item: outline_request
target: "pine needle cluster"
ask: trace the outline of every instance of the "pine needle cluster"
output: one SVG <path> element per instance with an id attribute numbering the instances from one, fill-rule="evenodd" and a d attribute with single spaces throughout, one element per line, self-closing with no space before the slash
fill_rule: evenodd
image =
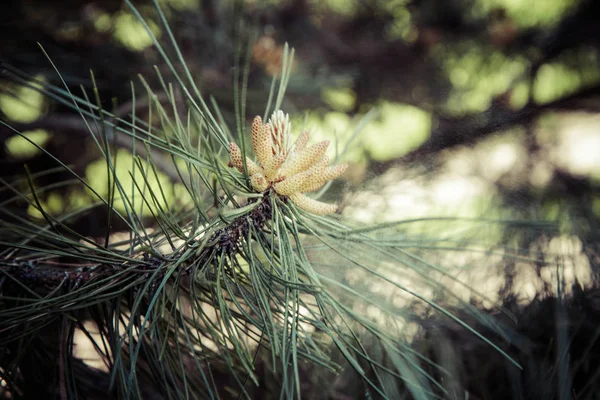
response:
<path id="1" fill-rule="evenodd" d="M 335 375 L 348 366 L 357 374 L 364 396 L 394 399 L 404 390 L 417 400 L 451 395 L 427 371 L 436 366 L 413 350 L 404 329 L 411 318 L 411 307 L 395 305 L 389 297 L 408 297 L 454 320 L 511 362 L 511 358 L 482 333 L 475 330 L 400 278 L 407 270 L 424 286 L 440 294 L 446 290 L 433 276 L 448 273 L 410 250 L 436 245 L 408 239 L 401 228 L 405 222 L 363 226 L 334 213 L 338 207 L 309 195 L 344 173 L 346 164 L 330 165 L 325 154 L 329 141 L 309 145 L 310 133 L 303 131 L 292 145 L 292 130 L 288 115 L 280 111 L 294 53 L 286 47 L 281 78 L 273 86 L 264 119 L 257 116 L 247 131 L 245 124 L 244 72 L 237 79 L 235 128 L 230 127 L 215 104 L 202 96 L 178 49 L 164 14 L 157 5 L 158 14 L 176 55 L 173 61 L 156 38 L 152 36 L 174 82 L 169 83 L 157 69 L 158 91 L 169 100 L 164 103 L 144 78 L 139 78 L 150 101 L 147 115 L 121 118 L 102 108 L 96 94 L 74 93 L 68 87 L 40 86 L 40 92 L 77 111 L 88 127 L 90 136 L 105 161 L 109 195 L 99 194 L 90 183 L 42 147 L 34 144 L 72 177 L 61 185 L 81 188 L 92 195 L 95 202 L 65 215 L 55 215 L 44 208 L 39 195 L 50 187 L 37 187 L 34 173 L 18 183 L 1 182 L 3 193 L 11 193 L 0 215 L 0 380 L 14 398 L 43 394 L 63 398 L 255 398 L 256 389 L 266 379 L 274 379 L 278 398 L 301 398 L 308 364 L 316 377 L 324 373 Z M 80 214 L 102 209 L 109 215 L 104 241 L 84 237 L 71 227 L 70 222 Z M 161 169 L 167 162 L 175 171 L 188 202 L 174 204 L 158 181 Z M 75 335 L 82 335 L 90 342 L 102 366 L 89 367 L 76 355 Z M 42 215 L 42 224 L 10 211 L 13 205 L 24 202 Z M 117 138 L 131 142 L 132 156 L 128 159 L 117 156 Z M 116 219 L 129 228 L 126 237 L 115 235 L 109 224 Z M 119 178 L 117 171 L 126 162 L 131 183 Z M 322 398 L 334 398 L 334 389 L 323 382 Z M 184 108 L 174 93 L 184 93 Z M 139 96 L 132 84 L 133 102 Z M 479 323 L 493 329 L 493 321 Z M 132 4 L 131 10 L 144 23 Z M 370 285 L 356 285 L 357 279 Z M 378 345 L 365 346 L 365 340 Z"/>

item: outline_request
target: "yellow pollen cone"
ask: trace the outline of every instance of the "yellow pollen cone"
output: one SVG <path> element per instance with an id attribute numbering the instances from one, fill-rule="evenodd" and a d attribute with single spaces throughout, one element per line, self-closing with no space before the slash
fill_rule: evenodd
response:
<path id="1" fill-rule="evenodd" d="M 317 200 L 311 198 L 301 193 L 295 193 L 289 196 L 289 198 L 295 205 L 304 210 L 311 213 L 319 215 L 325 215 L 333 213 L 337 211 L 338 207 L 336 204 L 332 204 L 321 202 Z"/>
<path id="2" fill-rule="evenodd" d="M 252 145 L 259 164 L 263 166 L 267 164 L 272 157 L 272 141 L 268 126 L 262 124 L 262 120 L 260 116 L 256 116 L 252 124 L 251 135 Z"/>
<path id="3" fill-rule="evenodd" d="M 268 188 L 269 184 L 267 180 L 263 174 L 261 173 L 255 173 L 257 174 L 253 174 L 250 178 L 251 183 L 254 189 L 259 192 L 263 192 L 264 191 Z"/>
<path id="4" fill-rule="evenodd" d="M 326 140 L 313 145 L 303 150 L 285 163 L 281 169 L 280 174 L 282 176 L 290 176 L 306 170 L 313 166 L 321 159 L 322 159 L 329 144 L 329 140 Z"/>

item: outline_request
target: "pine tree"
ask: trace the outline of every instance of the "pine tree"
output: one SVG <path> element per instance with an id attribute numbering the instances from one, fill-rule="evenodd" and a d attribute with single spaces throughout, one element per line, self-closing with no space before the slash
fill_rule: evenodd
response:
<path id="1" fill-rule="evenodd" d="M 36 173 L 18 184 L 3 182 L 2 190 L 12 195 L 2 206 L 0 239 L 4 248 L 0 256 L 0 376 L 13 397 L 108 398 L 261 398 L 267 393 L 280 398 L 333 398 L 336 389 L 330 380 L 350 365 L 362 397 L 396 399 L 407 391 L 417 400 L 450 395 L 430 371 L 440 368 L 413 349 L 405 329 L 413 317 L 410 298 L 453 320 L 519 368 L 516 362 L 487 337 L 496 327 L 495 322 L 464 304 L 488 332 L 476 331 L 423 291 L 428 290 L 439 296 L 453 296 L 434 276 L 451 278 L 445 270 L 422 257 L 422 248 L 446 247 L 446 242 L 407 237 L 404 228 L 409 221 L 365 226 L 337 214 L 336 199 L 321 201 L 318 195 L 327 196 L 330 182 L 344 173 L 345 164 L 331 163 L 325 153 L 331 142 L 311 143 L 310 133 L 295 128 L 282 108 L 293 52 L 286 49 L 281 77 L 274 85 L 263 115 L 246 127 L 244 72 L 237 75 L 235 129 L 231 129 L 216 107 L 201 95 L 174 41 L 175 59 L 170 59 L 162 44 L 154 40 L 174 82 L 169 82 L 156 70 L 161 92 L 168 95 L 165 103 L 142 77 L 150 103 L 148 115 L 120 117 L 102 107 L 97 93 L 77 95 L 65 87 L 43 85 L 40 91 L 78 111 L 106 164 L 107 195 L 101 194 L 69 166 L 55 159 L 71 177 L 64 185 L 78 185 L 93 195 L 95 203 L 65 215 L 54 215 L 43 206 L 39 194 L 49 187 L 36 187 Z M 69 224 L 80 214 L 100 210 L 107 212 L 106 236 L 99 242 L 78 234 Z M 83 333 L 92 343 L 104 366 L 95 369 L 75 355 L 74 336 Z M 174 199 L 159 178 L 166 159 L 185 190 Z M 11 205 L 24 202 L 40 213 L 43 225 L 10 211 Z M 110 230 L 113 219 L 128 227 L 128 237 L 120 237 Z M 132 156 L 125 156 L 116 149 L 123 140 L 129 140 Z M 302 384 L 315 379 L 321 392 L 309 392 Z M 157 7 L 165 31 L 172 38 L 164 13 Z M 123 163 L 127 163 L 129 180 L 117 174 Z M 175 93 L 183 93 L 184 105 Z M 411 276 L 408 285 L 402 276 Z"/>

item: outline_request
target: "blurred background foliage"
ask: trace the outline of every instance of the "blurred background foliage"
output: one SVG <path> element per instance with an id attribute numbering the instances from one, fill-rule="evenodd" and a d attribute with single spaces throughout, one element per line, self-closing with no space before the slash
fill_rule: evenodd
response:
<path id="1" fill-rule="evenodd" d="M 385 179 L 385 173 L 399 174 L 397 187 L 407 186 L 404 199 L 382 199 L 380 192 L 358 206 L 349 199 L 347 213 L 357 212 L 365 220 L 438 215 L 477 216 L 494 210 L 494 215 L 520 210 L 537 210 L 537 219 L 557 219 L 557 209 L 569 208 L 594 226 L 600 215 L 600 198 L 597 192 L 600 166 L 596 105 L 600 78 L 596 20 L 600 7 L 592 1 L 583 1 L 457 0 L 441 3 L 431 0 L 234 1 L 161 0 L 184 55 L 204 93 L 214 97 L 228 120 L 233 114 L 232 83 L 237 26 L 231 22 L 241 14 L 246 24 L 255 28 L 249 84 L 248 117 L 259 113 L 265 103 L 271 77 L 280 70 L 284 42 L 292 44 L 297 53 L 285 108 L 318 136 L 332 138 L 340 146 L 352 137 L 358 118 L 372 108 L 377 110 L 343 158 L 352 164 L 345 188 L 360 192 L 369 178 Z M 56 104 L 34 89 L 44 83 L 58 83 L 37 43 L 45 49 L 71 86 L 90 88 L 89 70 L 93 70 L 105 106 L 123 116 L 131 112 L 132 80 L 137 86 L 136 94 L 145 92 L 136 75 L 152 76 L 153 67 L 161 62 L 144 27 L 119 1 L 72 1 L 64 3 L 27 1 L 4 5 L 10 18 L 0 28 L 0 61 L 4 67 L 0 89 L 0 110 L 3 118 L 88 176 L 97 175 L 93 162 L 100 157 L 88 143 L 85 127 L 67 107 Z M 1 138 L 4 176 L 11 176 L 25 161 L 34 172 L 49 169 L 48 159 L 26 141 L 3 130 Z M 136 3 L 155 36 L 163 35 L 151 5 L 141 1 Z M 577 222 L 570 227 L 583 236 L 595 234 Z M 14 79 L 13 70 L 25 71 L 32 79 Z M 48 194 L 58 211 L 61 197 Z M 586 196 L 561 196 L 576 189 Z M 166 185 L 174 171 L 163 171 Z M 138 104 L 138 112 L 143 113 L 144 104 Z"/>
<path id="2" fill-rule="evenodd" d="M 500 226 L 482 231 L 465 230 L 453 220 L 428 221 L 411 226 L 415 233 L 440 232 L 483 248 L 500 244 L 513 246 L 526 255 L 546 254 L 571 260 L 563 274 L 565 285 L 585 288 L 585 299 L 596 298 L 594 289 L 599 262 L 600 214 L 600 3 L 592 0 L 328 0 L 219 1 L 215 0 L 160 0 L 178 43 L 203 94 L 213 97 L 228 121 L 234 120 L 233 81 L 238 16 L 255 32 L 249 74 L 247 116 L 251 117 L 264 111 L 272 76 L 280 71 L 285 41 L 297 50 L 284 108 L 301 124 L 314 131 L 313 136 L 332 139 L 331 156 L 335 157 L 349 139 L 354 138 L 343 159 L 352 166 L 335 190 L 344 197 L 342 212 L 358 221 L 370 222 L 431 217 L 486 218 L 558 222 L 556 235 L 516 235 Z M 105 162 L 90 141 L 86 127 L 74 111 L 34 90 L 44 83 L 61 85 L 37 43 L 41 44 L 75 93 L 91 89 L 90 69 L 94 74 L 104 107 L 124 117 L 132 112 L 132 81 L 138 96 L 146 91 L 137 77 L 139 73 L 152 80 L 154 66 L 162 62 L 143 26 L 119 0 L 27 0 L 2 3 L 0 31 L 0 117 L 87 178 L 98 191 L 106 190 Z M 476 256 L 456 253 L 438 255 L 444 262 L 464 265 L 457 274 L 482 287 L 493 303 L 513 299 L 518 306 L 534 305 L 534 317 L 544 316 L 546 304 L 533 302 L 558 291 L 555 271 L 499 262 L 495 276 L 491 260 L 482 271 Z M 56 162 L 10 131 L 0 127 L 0 177 L 10 182 L 23 177 L 25 163 L 33 173 L 49 171 L 38 179 L 40 187 L 66 178 L 52 171 Z M 90 194 L 60 185 L 43 193 L 42 200 L 50 212 L 61 213 L 90 202 Z M 169 200 L 177 199 L 181 185 L 173 169 L 158 162 L 160 182 Z M 81 233 L 93 237 L 101 235 L 104 215 L 90 212 L 76 226 Z M 134 2 L 157 38 L 164 35 L 151 3 L 142 0 Z M 122 160 L 132 157 L 127 142 L 119 143 Z M 127 182 L 131 162 L 122 162 L 120 176 Z M 144 115 L 146 103 L 138 97 L 136 115 Z M 32 208 L 21 211 L 32 218 L 41 218 Z M 371 110 L 376 110 L 364 124 L 358 122 Z M 594 313 L 600 309 L 594 301 L 590 307 Z M 354 136 L 358 124 L 362 132 Z"/>

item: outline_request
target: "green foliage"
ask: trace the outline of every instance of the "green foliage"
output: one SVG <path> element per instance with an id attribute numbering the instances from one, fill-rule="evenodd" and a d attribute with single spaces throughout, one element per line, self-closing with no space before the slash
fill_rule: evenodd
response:
<path id="1" fill-rule="evenodd" d="M 160 91 L 168 96 L 165 103 L 142 77 L 146 97 L 151 99 L 147 116 L 130 115 L 123 119 L 102 108 L 98 92 L 75 94 L 67 87 L 43 86 L 42 93 L 77 110 L 87 126 L 104 164 L 92 167 L 103 174 L 104 188 L 97 187 L 23 133 L 12 132 L 58 163 L 71 179 L 55 184 L 78 188 L 93 195 L 94 203 L 60 214 L 44 206 L 43 193 L 53 187 L 39 187 L 36 183 L 42 174 L 30 174 L 20 183 L 1 182 L 3 195 L 0 238 L 0 377 L 16 395 L 27 395 L 33 384 L 44 382 L 46 392 L 66 398 L 86 397 L 94 390 L 105 391 L 118 398 L 146 398 L 149 388 L 167 398 L 251 398 L 263 378 L 257 368 L 259 357 L 268 367 L 267 376 L 276 378 L 280 398 L 300 398 L 305 363 L 325 373 L 339 373 L 344 366 L 351 366 L 360 379 L 364 393 L 394 399 L 406 390 L 417 400 L 450 395 L 428 370 L 441 368 L 412 350 L 407 326 L 416 315 L 411 303 L 418 302 L 456 322 L 519 367 L 498 345 L 457 317 L 437 299 L 460 297 L 443 285 L 442 277 L 467 288 L 444 268 L 426 259 L 426 251 L 438 249 L 459 250 L 465 246 L 451 238 L 407 237 L 408 225 L 424 221 L 407 221 L 365 226 L 339 216 L 321 217 L 302 211 L 274 192 L 253 193 L 248 177 L 226 166 L 228 141 L 235 140 L 246 154 L 250 153 L 245 125 L 245 92 L 247 75 L 241 50 L 237 58 L 236 127 L 229 127 L 215 104 L 202 97 L 177 47 L 163 13 L 157 6 L 162 35 L 170 40 L 176 57 L 172 60 L 139 13 L 130 6 L 168 66 L 172 83 L 157 69 Z M 83 332 L 100 355 L 106 372 L 104 386 L 82 374 L 74 351 L 74 332 Z M 88 211 L 107 214 L 105 236 L 97 241 L 81 235 L 70 224 Z M 264 115 L 281 108 L 293 53 L 286 51 L 281 82 L 274 84 Z M 166 163 L 184 189 L 175 197 L 165 179 Z M 470 310 L 480 325 L 496 330 L 496 324 L 459 299 L 458 303 Z M 51 368 L 56 360 L 59 367 L 44 377 L 27 373 L 26 365 Z M 34 210 L 38 221 L 10 210 L 22 203 Z M 116 234 L 111 227 L 114 220 L 128 227 L 126 236 Z M 468 221 L 477 229 L 500 224 L 493 221 Z M 131 154 L 117 148 L 125 139 L 130 144 Z M 468 287 L 474 298 L 485 300 L 485 296 Z M 140 95 L 132 87 L 133 101 Z M 183 102 L 175 95 L 182 92 Z"/>

